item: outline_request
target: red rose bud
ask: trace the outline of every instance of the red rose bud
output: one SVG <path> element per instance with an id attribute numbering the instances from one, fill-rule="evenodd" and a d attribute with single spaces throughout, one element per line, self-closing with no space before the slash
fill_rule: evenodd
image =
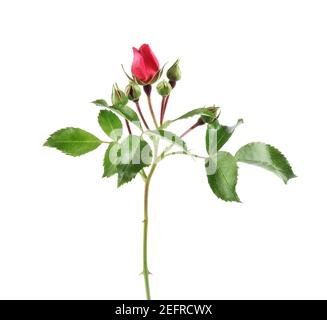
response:
<path id="1" fill-rule="evenodd" d="M 159 63 L 156 57 L 152 51 L 148 44 L 143 44 L 139 49 L 133 48 L 134 57 L 131 69 L 132 74 L 138 82 L 138 83 L 142 85 L 151 84 L 157 80 L 160 73 Z"/>
<path id="2" fill-rule="evenodd" d="M 168 79 L 169 79 L 172 86 L 173 87 L 175 86 L 176 82 L 177 81 L 181 79 L 181 71 L 179 65 L 179 59 L 177 59 L 175 63 L 168 69 L 166 74 Z"/>
<path id="3" fill-rule="evenodd" d="M 121 90 L 119 88 L 117 84 L 114 84 L 112 89 L 111 100 L 113 105 L 125 105 L 128 103 L 128 99 L 124 92 Z"/>
<path id="4" fill-rule="evenodd" d="M 172 88 L 169 82 L 165 80 L 163 80 L 157 84 L 157 91 L 159 95 L 163 96 L 167 96 L 171 93 L 172 89 Z"/>
<path id="5" fill-rule="evenodd" d="M 141 90 L 139 86 L 134 81 L 130 81 L 130 82 L 126 87 L 125 92 L 129 100 L 136 102 L 138 101 L 140 96 L 141 96 Z"/>

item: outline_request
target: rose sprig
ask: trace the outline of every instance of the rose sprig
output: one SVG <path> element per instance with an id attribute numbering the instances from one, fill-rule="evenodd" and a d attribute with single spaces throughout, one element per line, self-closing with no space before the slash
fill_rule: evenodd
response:
<path id="1" fill-rule="evenodd" d="M 80 156 L 94 150 L 103 144 L 107 145 L 103 161 L 103 177 L 117 176 L 118 187 L 133 180 L 139 174 L 145 182 L 144 197 L 143 244 L 143 273 L 147 300 L 150 299 L 149 271 L 147 258 L 148 230 L 148 202 L 150 182 L 159 163 L 168 156 L 183 155 L 194 157 L 204 162 L 208 184 L 215 195 L 225 201 L 241 202 L 236 190 L 238 175 L 238 163 L 242 162 L 258 166 L 270 171 L 278 176 L 286 183 L 295 175 L 287 159 L 276 147 L 260 142 L 252 142 L 241 147 L 234 155 L 222 149 L 231 137 L 236 129 L 244 121 L 240 119 L 232 126 L 227 126 L 220 123 L 219 118 L 221 110 L 218 106 L 201 107 L 192 110 L 171 120 L 164 120 L 170 97 L 181 77 L 180 60 L 176 60 L 166 72 L 167 79 L 161 79 L 164 71 L 148 44 L 143 44 L 139 49 L 133 48 L 134 57 L 130 75 L 123 69 L 128 78 L 125 90 L 120 89 L 116 83 L 112 86 L 111 104 L 104 99 L 98 99 L 92 102 L 101 108 L 98 115 L 98 122 L 107 138 L 101 139 L 83 129 L 72 127 L 62 129 L 52 133 L 43 145 L 55 148 L 71 156 Z M 203 125 L 207 126 L 204 141 L 207 154 L 204 156 L 192 153 L 184 140 L 189 132 Z M 168 130 L 169 126 L 173 123 L 196 117 L 195 123 L 180 134 L 175 133 Z M 142 95 L 142 87 L 151 116 L 151 122 L 145 118 L 140 102 Z M 160 108 L 155 108 L 152 102 L 153 86 L 156 82 L 156 92 L 162 97 Z M 123 121 L 126 129 L 124 138 Z M 166 144 L 160 149 L 161 142 Z"/>

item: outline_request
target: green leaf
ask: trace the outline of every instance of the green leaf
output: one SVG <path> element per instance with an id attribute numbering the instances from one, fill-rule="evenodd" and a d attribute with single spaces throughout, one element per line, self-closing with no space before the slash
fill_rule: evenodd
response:
<path id="1" fill-rule="evenodd" d="M 50 135 L 50 136 L 44 144 L 44 146 L 53 147 L 69 155 L 74 156 L 79 156 L 94 150 L 103 142 L 97 138 L 97 137 L 90 133 L 81 129 L 77 128 L 68 127 L 57 131 Z"/>
<path id="2" fill-rule="evenodd" d="M 160 130 L 147 131 L 144 133 L 150 136 L 154 136 L 152 135 L 158 136 L 176 145 L 180 146 L 183 150 L 187 150 L 186 142 L 177 135 L 169 131 L 167 131 L 159 129 Z"/>
<path id="3" fill-rule="evenodd" d="M 250 143 L 240 148 L 237 152 L 235 156 L 237 161 L 256 165 L 272 172 L 279 176 L 286 184 L 289 179 L 296 177 L 288 161 L 284 155 L 277 149 L 271 145 L 259 142 L 254 143 Z"/>
<path id="4" fill-rule="evenodd" d="M 152 160 L 152 152 L 150 147 L 147 142 L 140 137 L 135 135 L 131 135 L 123 140 L 120 146 L 120 155 L 121 157 L 120 162 L 117 166 L 118 174 L 118 187 L 132 180 L 137 174 L 141 170 L 145 167 L 150 165 Z"/>
<path id="5" fill-rule="evenodd" d="M 103 177 L 110 177 L 117 173 L 118 172 L 117 167 L 118 161 L 118 157 L 120 152 L 120 148 L 119 144 L 115 142 L 111 142 L 106 150 L 103 162 L 103 169 L 104 167 Z"/>
<path id="6" fill-rule="evenodd" d="M 223 200 L 228 201 L 233 201 L 240 202 L 239 198 L 235 190 L 237 182 L 238 169 L 236 161 L 234 157 L 230 153 L 222 151 L 220 151 L 206 159 L 206 170 L 207 174 L 208 182 L 212 190 L 217 197 Z"/>
<path id="7" fill-rule="evenodd" d="M 124 118 L 132 123 L 140 129 L 142 130 L 142 126 L 138 116 L 136 112 L 132 109 L 126 105 L 118 105 L 114 106 L 110 106 L 109 108 L 114 112 L 120 115 Z"/>
<path id="8" fill-rule="evenodd" d="M 122 124 L 120 120 L 113 112 L 106 110 L 101 110 L 98 117 L 98 121 L 100 126 L 106 134 L 114 140 L 118 141 L 121 138 L 122 134 Z"/>
<path id="9" fill-rule="evenodd" d="M 169 120 L 163 123 L 164 124 L 160 127 L 163 129 L 167 128 L 169 125 L 176 121 L 189 118 L 197 115 L 202 116 L 207 116 L 210 118 L 214 119 L 214 118 L 219 116 L 220 112 L 220 108 L 218 106 L 217 108 L 217 114 L 215 115 L 209 110 L 205 107 L 201 108 L 198 108 L 188 112 L 177 118 L 173 120 Z"/>
<path id="10" fill-rule="evenodd" d="M 109 106 L 107 102 L 103 99 L 100 99 L 90 102 L 98 106 L 103 107 L 109 108 Z"/>
<path id="11" fill-rule="evenodd" d="M 215 115 L 213 115 L 212 111 L 208 110 L 208 108 L 198 108 L 188 112 L 172 121 L 175 121 L 184 119 L 192 117 L 196 115 L 202 115 L 207 116 L 213 118 L 218 116 L 220 112 L 220 108 L 218 106 L 217 109 L 217 114 Z"/>
<path id="12" fill-rule="evenodd" d="M 110 106 L 106 101 L 102 99 L 99 99 L 92 102 L 93 103 L 98 106 L 107 108 L 111 110 L 125 119 L 131 122 L 135 125 L 140 129 L 142 130 L 142 126 L 138 116 L 136 112 L 132 109 L 126 105 L 116 105 Z"/>
<path id="13" fill-rule="evenodd" d="M 206 134 L 206 149 L 209 155 L 215 153 L 221 149 L 223 145 L 227 142 L 232 135 L 237 126 L 244 122 L 240 118 L 235 125 L 231 127 L 221 125 L 217 120 L 210 124 L 208 124 Z"/>

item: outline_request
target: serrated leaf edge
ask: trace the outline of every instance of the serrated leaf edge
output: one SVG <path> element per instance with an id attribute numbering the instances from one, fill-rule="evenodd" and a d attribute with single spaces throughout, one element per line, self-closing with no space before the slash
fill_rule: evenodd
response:
<path id="1" fill-rule="evenodd" d="M 226 202 L 233 202 L 242 203 L 236 191 L 236 188 L 238 180 L 238 172 L 239 166 L 238 168 L 237 162 L 235 158 L 231 153 L 224 151 L 217 151 L 214 156 L 216 156 L 217 156 L 218 153 L 225 153 L 229 155 L 234 158 L 236 167 L 236 180 L 234 188 L 231 190 L 232 192 L 235 196 L 236 200 L 224 199 L 214 193 L 218 198 Z M 227 181 L 227 179 L 225 175 L 220 171 L 225 180 L 228 187 L 230 190 L 230 185 Z M 206 160 L 208 160 L 213 157 L 213 156 L 209 156 Z M 219 168 L 219 164 L 217 167 L 217 171 Z"/>
<path id="2" fill-rule="evenodd" d="M 84 131 L 92 135 L 96 138 L 98 139 L 99 145 L 94 149 L 88 152 L 86 152 L 88 153 L 94 150 L 100 146 L 100 145 L 105 142 L 101 140 L 93 134 L 83 129 L 75 127 L 67 127 L 60 129 L 52 133 L 44 143 L 42 146 L 45 146 L 50 148 L 54 148 L 64 154 L 74 157 L 79 157 L 85 155 L 86 153 L 84 153 L 79 155 L 75 155 L 68 152 L 66 152 L 57 148 L 58 147 L 50 146 L 48 143 L 51 138 L 56 134 L 64 130 L 71 129 L 79 129 Z M 84 143 L 86 141 L 77 141 L 75 140 L 71 142 L 82 142 Z M 96 141 L 89 141 L 89 143 L 93 143 Z M 67 141 L 66 139 L 65 143 Z"/>
<path id="3" fill-rule="evenodd" d="M 252 161 L 244 161 L 238 160 L 237 155 L 238 152 L 243 148 L 250 145 L 259 144 L 263 144 L 268 146 L 276 151 L 278 151 L 285 160 L 285 161 L 289 166 L 292 172 L 292 176 L 286 180 L 283 177 L 279 176 L 283 181 L 286 185 L 290 179 L 298 177 L 294 174 L 294 173 L 293 169 L 286 156 L 278 149 L 272 145 L 270 144 L 258 141 L 256 142 L 252 142 L 247 144 L 243 146 L 236 152 L 234 158 L 235 156 L 236 161 L 254 165 L 258 164 L 257 163 Z M 268 167 L 281 173 L 285 173 L 283 171 L 270 165 L 270 164 L 264 161 L 260 161 L 260 162 Z"/>

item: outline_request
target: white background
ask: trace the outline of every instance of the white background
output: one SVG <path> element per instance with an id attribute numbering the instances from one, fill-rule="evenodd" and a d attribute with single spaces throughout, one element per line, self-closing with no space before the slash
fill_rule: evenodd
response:
<path id="1" fill-rule="evenodd" d="M 129 71 L 132 58 L 132 47 L 149 42 L 162 64 L 180 57 L 183 76 L 171 98 L 167 118 L 173 118 L 193 108 L 214 103 L 222 107 L 221 122 L 232 125 L 240 116 L 246 120 L 223 149 L 234 153 L 243 143 L 261 141 L 273 144 L 286 154 L 298 177 L 285 186 L 279 178 L 262 169 L 240 164 L 238 192 L 243 204 L 226 203 L 216 198 L 208 187 L 202 162 L 183 157 L 172 157 L 161 164 L 153 178 L 150 205 L 149 258 L 152 295 L 155 299 L 327 299 L 326 133 L 327 87 L 327 8 L 326 1 L 141 1 L 11 1 L 0 2 L 0 113 L 1 149 L 0 184 L 1 189 L 0 214 L 0 299 L 144 299 L 143 279 L 139 274 L 142 268 L 142 205 L 143 181 L 138 177 L 134 182 L 116 190 L 116 179 L 101 179 L 104 146 L 80 158 L 73 158 L 41 145 L 51 132 L 67 126 L 81 127 L 105 139 L 104 134 L 97 124 L 98 108 L 88 102 L 100 98 L 109 99 L 112 84 L 116 81 L 123 87 L 127 82 L 119 66 L 122 62 Z M 204 127 L 186 137 L 187 143 L 196 153 L 204 154 Z M 192 122 L 186 120 L 171 128 L 181 134 Z M 159 100 L 155 100 L 157 113 Z"/>

